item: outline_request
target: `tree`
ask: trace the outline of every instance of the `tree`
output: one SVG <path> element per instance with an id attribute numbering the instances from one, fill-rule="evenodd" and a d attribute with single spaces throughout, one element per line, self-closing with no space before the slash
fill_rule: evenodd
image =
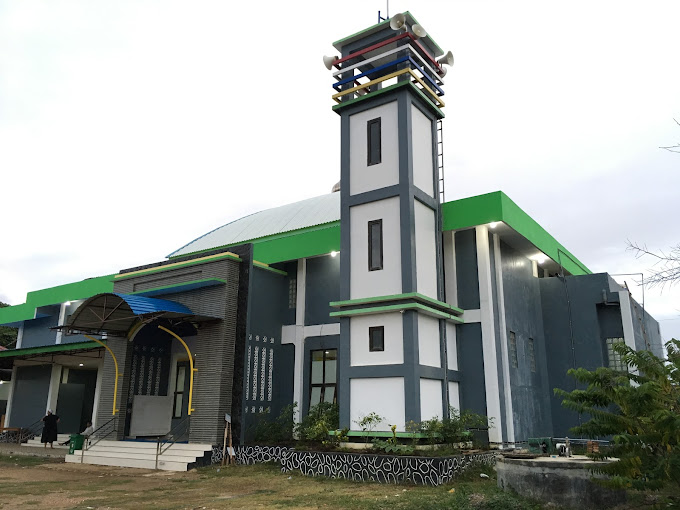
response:
<path id="1" fill-rule="evenodd" d="M 663 360 L 648 351 L 636 351 L 621 343 L 615 344 L 614 349 L 630 368 L 626 371 L 617 371 L 603 367 L 590 371 L 582 368 L 571 369 L 567 372 L 579 382 L 587 385 L 586 389 L 577 389 L 569 392 L 556 388 L 554 393 L 563 399 L 562 405 L 579 413 L 589 415 L 590 419 L 581 425 L 572 429 L 573 433 L 587 437 L 612 436 L 611 448 L 590 456 L 596 460 L 615 458 L 620 459 L 593 470 L 611 477 L 605 484 L 619 488 L 654 489 L 670 482 L 680 488 L 680 341 L 674 339 L 666 343 L 667 359 Z"/>
<path id="2" fill-rule="evenodd" d="M 628 249 L 634 251 L 637 258 L 645 256 L 649 256 L 655 259 L 654 267 L 649 270 L 651 276 L 645 280 L 645 284 L 651 287 L 658 286 L 662 288 L 667 285 L 671 286 L 680 282 L 680 244 L 673 246 L 669 252 L 658 251 L 658 253 L 650 250 L 644 245 L 641 246 L 635 243 L 628 241 Z"/>
<path id="3" fill-rule="evenodd" d="M 0 346 L 9 348 L 15 344 L 17 337 L 17 329 L 4 326 L 0 326 Z M 0 301 L 0 308 L 9 306 L 9 305 Z"/>

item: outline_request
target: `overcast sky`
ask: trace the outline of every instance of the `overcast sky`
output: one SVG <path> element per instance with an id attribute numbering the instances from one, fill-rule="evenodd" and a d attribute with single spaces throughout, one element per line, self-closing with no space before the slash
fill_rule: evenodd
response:
<path id="1" fill-rule="evenodd" d="M 0 300 L 14 304 L 23 303 L 27 292 L 156 261 L 213 228 L 256 211 L 327 193 L 339 178 L 339 117 L 331 111 L 332 78 L 321 62 L 322 54 L 336 54 L 330 43 L 374 24 L 386 1 L 349 0 L 344 2 L 113 1 L 0 0 Z M 680 156 L 658 148 L 680 142 L 680 70 L 678 66 L 680 1 L 559 1 L 390 1 L 390 14 L 409 9 L 444 50 L 452 49 L 456 63 L 446 76 L 445 152 L 447 201 L 501 189 L 594 272 L 626 273 L 646 272 L 654 261 L 636 258 L 625 248 L 628 239 L 658 250 L 680 243 L 677 213 L 680 184 Z M 663 291 L 646 290 L 646 308 L 660 320 L 664 338 L 680 337 L 680 286 Z M 626 276 L 631 288 L 636 276 Z"/>

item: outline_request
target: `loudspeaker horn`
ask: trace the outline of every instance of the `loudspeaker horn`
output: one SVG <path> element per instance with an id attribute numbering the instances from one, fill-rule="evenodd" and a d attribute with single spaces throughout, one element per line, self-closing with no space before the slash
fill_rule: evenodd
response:
<path id="1" fill-rule="evenodd" d="M 440 77 L 443 78 L 447 73 L 447 68 L 445 67 L 440 67 Z"/>
<path id="2" fill-rule="evenodd" d="M 422 26 L 418 24 L 414 24 L 411 28 L 412 33 L 414 34 L 417 39 L 422 38 L 427 36 L 427 32 L 426 31 Z"/>
<path id="3" fill-rule="evenodd" d="M 390 19 L 390 28 L 394 30 L 398 30 L 404 27 L 406 20 L 405 16 L 403 13 L 399 13 L 394 16 Z"/>
<path id="4" fill-rule="evenodd" d="M 453 66 L 454 64 L 454 57 L 451 51 L 448 51 L 444 56 L 437 60 L 437 62 L 443 65 Z"/>
<path id="5" fill-rule="evenodd" d="M 323 56 L 323 62 L 325 66 L 328 70 L 331 70 L 333 66 L 333 62 L 336 60 L 336 56 Z"/>

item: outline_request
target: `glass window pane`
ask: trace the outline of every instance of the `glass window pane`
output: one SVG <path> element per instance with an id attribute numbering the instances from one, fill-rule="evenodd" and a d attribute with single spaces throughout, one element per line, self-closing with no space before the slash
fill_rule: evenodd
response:
<path id="1" fill-rule="evenodd" d="M 336 373 L 337 361 L 334 359 L 327 359 L 326 361 L 325 374 L 325 378 L 324 383 L 336 383 Z"/>
<path id="2" fill-rule="evenodd" d="M 176 391 L 183 391 L 185 380 L 185 378 L 186 366 L 179 366 L 178 369 L 176 383 Z"/>
<path id="3" fill-rule="evenodd" d="M 368 151 L 367 164 L 369 165 L 379 164 L 381 161 L 381 118 L 368 121 L 367 127 L 367 139 L 368 137 L 367 146 L 368 144 L 367 151 Z"/>
<path id="4" fill-rule="evenodd" d="M 182 402 L 183 394 L 178 392 L 175 396 L 175 401 L 174 418 L 181 418 L 182 414 Z"/>
<path id="5" fill-rule="evenodd" d="M 321 384 L 323 381 L 323 351 L 312 351 L 311 356 L 312 356 L 311 379 L 311 384 Z"/>
<path id="6" fill-rule="evenodd" d="M 335 386 L 327 386 L 326 388 L 325 386 L 324 397 L 324 402 L 329 403 L 334 403 L 335 395 Z"/>
<path id="7" fill-rule="evenodd" d="M 310 404 L 310 408 L 316 405 L 320 402 L 321 396 L 321 387 L 313 387 L 311 390 Z"/>
<path id="8" fill-rule="evenodd" d="M 383 247 L 382 238 L 382 220 L 377 220 L 369 222 L 369 270 L 377 270 L 382 269 L 382 245 Z"/>

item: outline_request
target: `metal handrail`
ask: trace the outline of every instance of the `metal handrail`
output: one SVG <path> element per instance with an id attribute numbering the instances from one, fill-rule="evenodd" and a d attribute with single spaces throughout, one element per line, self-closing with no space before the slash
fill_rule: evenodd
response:
<path id="1" fill-rule="evenodd" d="M 187 416 L 174 427 L 167 433 L 163 436 L 161 436 L 157 439 L 157 443 L 155 464 L 155 468 L 158 469 L 158 460 L 159 456 L 163 454 L 172 446 L 177 442 L 176 431 L 181 427 L 186 427 L 190 423 L 189 420 L 190 416 Z M 188 428 L 184 432 L 188 432 Z M 166 440 L 162 440 L 163 437 Z"/>
<path id="2" fill-rule="evenodd" d="M 84 460 L 84 453 L 102 440 L 106 438 L 117 431 L 117 424 L 113 423 L 113 427 L 106 434 L 102 435 L 98 434 L 106 427 L 107 427 L 113 422 L 119 418 L 118 416 L 114 416 L 106 422 L 101 426 L 96 429 L 84 440 L 83 445 L 81 449 L 81 465 Z M 93 443 L 89 439 L 95 437 L 97 434 L 97 438 Z"/>
<path id="3" fill-rule="evenodd" d="M 22 427 L 19 432 L 18 437 L 17 443 L 22 443 L 29 440 L 33 436 L 38 435 L 38 428 L 43 422 L 41 418 L 27 427 Z"/>

